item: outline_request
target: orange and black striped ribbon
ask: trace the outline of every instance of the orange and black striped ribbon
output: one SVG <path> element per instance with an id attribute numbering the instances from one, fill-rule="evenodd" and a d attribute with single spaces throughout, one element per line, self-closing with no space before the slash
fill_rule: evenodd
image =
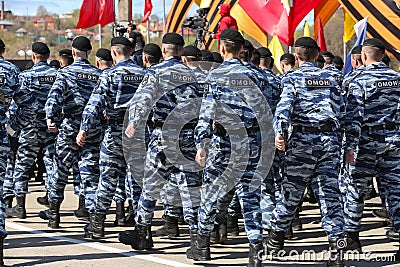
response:
<path id="1" fill-rule="evenodd" d="M 170 9 L 170 11 L 167 17 L 166 32 L 173 32 L 180 33 L 182 29 L 182 24 L 184 21 L 193 3 L 193 0 L 174 0 L 174 1 Z"/>
<path id="2" fill-rule="evenodd" d="M 367 30 L 370 36 L 381 39 L 385 44 L 387 51 L 400 61 L 400 10 L 395 1 L 391 0 L 339 0 L 345 9 L 351 14 L 355 21 L 359 21 L 369 15 Z"/>

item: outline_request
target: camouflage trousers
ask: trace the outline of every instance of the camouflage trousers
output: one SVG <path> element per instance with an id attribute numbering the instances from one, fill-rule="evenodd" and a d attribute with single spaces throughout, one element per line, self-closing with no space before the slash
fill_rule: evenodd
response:
<path id="1" fill-rule="evenodd" d="M 364 201 L 365 191 L 367 187 L 367 183 L 375 176 L 381 187 L 384 186 L 384 197 L 396 231 L 400 233 L 400 194 L 399 190 L 400 186 L 400 136 L 396 131 L 386 132 L 383 130 L 369 133 L 362 133 L 359 144 L 359 152 L 353 169 L 350 178 L 347 182 L 346 186 L 347 190 L 344 209 L 345 221 L 345 231 L 348 232 L 360 231 L 361 227 L 361 220 L 364 208 Z"/>
<path id="2" fill-rule="evenodd" d="M 110 125 L 106 130 L 103 141 L 101 144 L 100 153 L 100 178 L 95 197 L 95 212 L 99 214 L 106 214 L 116 193 L 118 184 L 120 184 L 122 197 L 118 198 L 125 200 L 125 180 L 127 173 L 127 164 L 123 152 L 122 141 L 123 125 Z"/>
<path id="3" fill-rule="evenodd" d="M 341 200 L 338 183 L 339 161 L 340 147 L 336 133 L 302 133 L 294 132 L 289 141 L 285 159 L 281 194 L 277 201 L 276 207 L 272 214 L 271 223 L 272 229 L 285 232 L 289 229 L 306 187 L 306 183 L 310 182 L 313 190 L 318 199 L 322 218 L 322 225 L 325 231 L 328 235 L 328 239 L 334 241 L 343 237 L 344 233 L 343 207 Z"/>
<path id="4" fill-rule="evenodd" d="M 46 175 L 51 177 L 53 169 L 52 165 L 55 151 L 55 139 L 56 135 L 48 132 L 47 127 L 41 126 L 43 127 L 30 127 L 21 131 L 19 138 L 19 145 L 16 154 L 14 171 L 13 171 L 12 175 L 7 176 L 4 185 L 4 196 L 14 196 L 12 195 L 20 196 L 28 193 L 28 189 L 29 173 L 31 168 L 35 163 L 35 161 L 39 154 L 41 148 L 43 148 L 43 158 L 46 168 Z"/>
<path id="5" fill-rule="evenodd" d="M 249 136 L 250 143 L 249 144 L 250 151 L 246 152 L 254 157 L 247 162 L 241 163 L 235 162 L 231 168 L 228 162 L 231 155 L 230 150 L 240 151 L 243 144 L 232 144 L 227 140 L 213 136 L 211 142 L 209 155 L 207 161 L 203 179 L 201 201 L 198 219 L 198 231 L 205 236 L 210 236 L 217 218 L 217 210 L 216 206 L 219 200 L 225 196 L 234 188 L 239 201 L 244 220 L 245 229 L 250 243 L 254 244 L 258 244 L 262 242 L 261 209 L 260 210 L 261 178 L 258 182 L 254 176 L 258 161 L 259 156 L 258 152 L 257 138 L 253 138 Z M 233 167 L 231 174 L 226 175 L 226 171 L 230 172 Z M 241 176 L 236 177 L 237 173 L 241 173 Z M 237 170 L 243 168 L 243 173 Z"/>
<path id="6" fill-rule="evenodd" d="M 193 172 L 185 171 L 183 166 L 173 166 L 164 153 L 165 147 L 162 145 L 161 130 L 155 129 L 153 133 L 150 137 L 150 141 L 148 147 L 143 182 L 142 193 L 140 197 L 136 217 L 136 223 L 140 225 L 151 225 L 157 198 L 160 193 L 166 185 L 171 186 L 174 190 L 178 189 L 179 194 L 175 195 L 171 193 L 166 193 L 169 198 L 165 201 L 172 206 L 182 206 L 184 219 L 189 225 L 190 230 L 197 228 L 197 221 L 198 209 L 200 201 L 200 181 L 198 172 Z"/>
<path id="7" fill-rule="evenodd" d="M 14 172 L 16 155 L 18 147 L 18 138 L 16 137 L 12 137 L 8 136 L 11 148 L 8 154 L 7 155 L 7 160 L 6 169 L 3 188 L 3 197 L 14 197 L 14 191 L 13 174 Z"/>
<path id="8" fill-rule="evenodd" d="M 97 187 L 99 174 L 99 169 L 98 165 L 99 159 L 99 132 L 94 130 L 88 133 L 87 140 L 83 147 L 79 147 L 76 143 L 76 138 L 80 123 L 80 120 L 66 118 L 61 125 L 59 133 L 56 140 L 56 153 L 54 159 L 54 171 L 49 182 L 49 200 L 56 203 L 61 203 L 64 199 L 64 193 L 65 187 L 68 181 L 69 170 L 78 159 L 79 170 L 81 181 L 84 185 L 85 202 L 85 206 L 88 208 L 93 207 L 94 194 L 95 190 L 91 189 Z"/>
<path id="9" fill-rule="evenodd" d="M 0 160 L 0 238 L 5 238 L 8 234 L 5 228 L 5 205 L 3 195 L 3 189 L 4 179 L 6 171 L 7 161 L 7 155 L 9 154 L 10 150 L 10 145 L 6 130 L 5 129 L 4 125 L 0 125 L 0 149 L 1 153 Z"/>

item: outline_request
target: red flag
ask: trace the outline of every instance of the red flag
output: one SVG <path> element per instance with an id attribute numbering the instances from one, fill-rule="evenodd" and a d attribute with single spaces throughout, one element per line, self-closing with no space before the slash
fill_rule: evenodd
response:
<path id="1" fill-rule="evenodd" d="M 114 0 L 100 0 L 99 21 L 98 23 L 102 25 L 100 26 L 103 27 L 110 23 L 115 21 L 114 8 Z"/>
<path id="2" fill-rule="evenodd" d="M 76 28 L 88 28 L 100 24 L 103 28 L 107 24 L 114 21 L 114 0 L 83 0 L 83 2 L 80 11 L 80 15 L 78 23 Z"/>
<path id="3" fill-rule="evenodd" d="M 271 0 L 267 1 L 263 0 L 240 0 L 239 4 L 260 28 L 272 36 L 277 35 L 282 42 L 288 45 L 293 45 L 294 41 L 294 33 L 297 26 L 308 13 L 319 4 L 323 0 L 293 1 Z M 293 2 L 293 6 L 291 7 L 287 5 L 291 2 Z"/>
<path id="4" fill-rule="evenodd" d="M 326 45 L 324 34 L 324 32 L 322 22 L 320 17 L 318 15 L 318 45 L 320 48 L 320 52 L 323 52 L 327 50 Z"/>
<path id="5" fill-rule="evenodd" d="M 151 0 L 145 0 L 144 15 L 144 17 L 141 22 L 143 23 L 147 21 L 150 17 L 152 10 L 153 6 Z"/>

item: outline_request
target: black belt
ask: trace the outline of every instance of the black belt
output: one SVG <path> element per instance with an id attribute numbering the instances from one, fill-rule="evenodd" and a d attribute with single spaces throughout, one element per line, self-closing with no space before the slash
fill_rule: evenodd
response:
<path id="1" fill-rule="evenodd" d="M 306 126 L 294 126 L 293 129 L 294 132 L 329 132 L 333 132 L 334 130 L 331 126 L 327 125 L 323 125 L 318 127 Z"/>
<path id="2" fill-rule="evenodd" d="M 364 126 L 360 129 L 365 132 L 381 130 L 387 130 L 391 131 L 397 129 L 398 127 L 398 125 L 393 123 L 391 124 L 384 124 L 373 126 Z"/>

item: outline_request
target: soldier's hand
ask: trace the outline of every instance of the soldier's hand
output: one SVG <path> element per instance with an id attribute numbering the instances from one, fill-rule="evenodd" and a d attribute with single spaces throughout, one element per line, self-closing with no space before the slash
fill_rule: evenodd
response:
<path id="1" fill-rule="evenodd" d="M 54 123 L 52 119 L 48 119 L 46 120 L 47 124 L 47 125 L 49 132 L 56 133 L 58 132 L 57 125 L 56 127 L 55 121 Z"/>
<path id="2" fill-rule="evenodd" d="M 285 143 L 285 138 L 281 135 L 277 135 L 275 138 L 275 145 L 278 150 L 284 151 L 286 150 Z"/>
<path id="3" fill-rule="evenodd" d="M 198 162 L 198 163 L 201 167 L 205 167 L 206 159 L 206 153 L 205 149 L 202 148 L 198 150 L 196 156 L 196 162 Z"/>
<path id="4" fill-rule="evenodd" d="M 352 149 L 348 150 L 346 152 L 345 158 L 346 162 L 350 164 L 354 164 L 355 163 L 354 150 Z"/>
<path id="5" fill-rule="evenodd" d="M 125 131 L 126 136 L 129 138 L 133 138 L 133 137 L 135 133 L 135 128 L 133 124 L 129 124 Z"/>
<path id="6" fill-rule="evenodd" d="M 77 146 L 83 147 L 86 141 L 86 136 L 87 136 L 85 131 L 80 131 L 77 136 L 76 139 L 76 143 L 79 145 Z"/>

